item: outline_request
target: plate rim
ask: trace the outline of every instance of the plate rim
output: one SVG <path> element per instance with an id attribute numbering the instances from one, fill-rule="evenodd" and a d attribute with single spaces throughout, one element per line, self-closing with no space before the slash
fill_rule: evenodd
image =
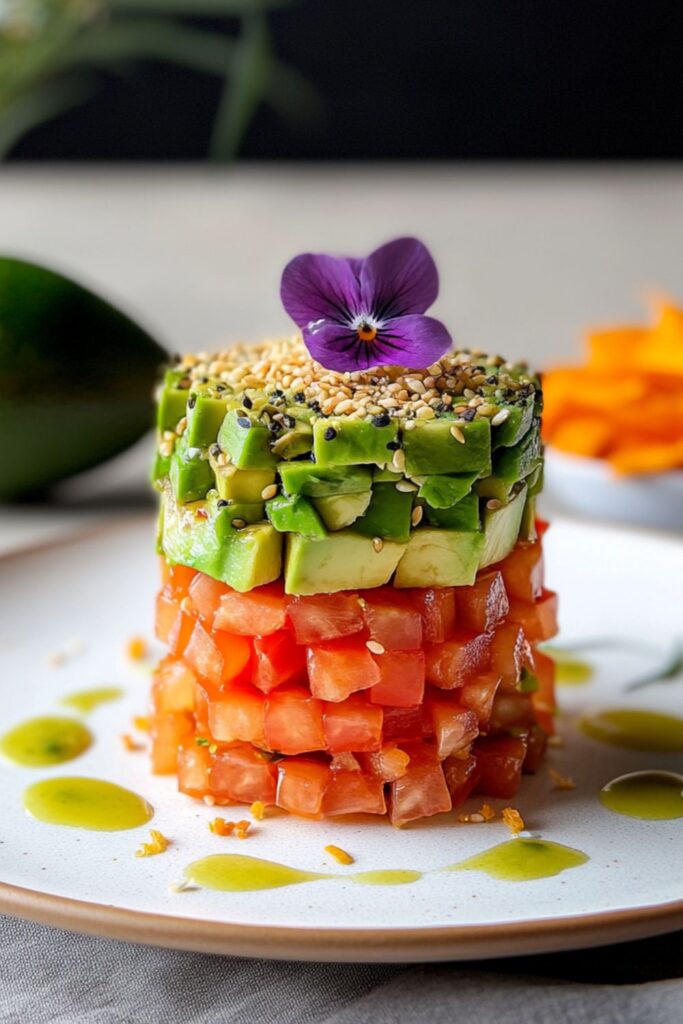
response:
<path id="1" fill-rule="evenodd" d="M 295 961 L 399 963 L 495 959 L 582 949 L 652 937 L 683 928 L 683 899 L 608 911 L 483 924 L 410 928 L 327 928 L 260 925 L 202 919 L 114 906 L 45 892 L 0 881 L 0 914 L 74 932 L 157 947 L 213 954 Z M 62 536 L 24 546 L 0 555 L 0 567 L 11 560 L 93 539 L 99 535 L 132 528 L 152 519 L 147 510 L 89 525 Z M 677 533 L 640 526 L 580 520 L 569 515 L 555 515 L 552 521 L 612 532 L 616 530 L 667 545 L 679 539 Z"/>
<path id="2" fill-rule="evenodd" d="M 195 952 L 284 960 L 328 962 L 429 962 L 511 957 L 583 949 L 656 936 L 683 927 L 683 899 L 620 910 L 481 925 L 369 929 L 271 926 L 216 921 L 122 908 L 43 892 L 0 882 L 0 911 L 12 917 L 104 938 Z"/>

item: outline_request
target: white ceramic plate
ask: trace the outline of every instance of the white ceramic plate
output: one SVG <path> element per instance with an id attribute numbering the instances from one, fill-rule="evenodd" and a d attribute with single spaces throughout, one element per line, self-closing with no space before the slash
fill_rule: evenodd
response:
<path id="1" fill-rule="evenodd" d="M 108 684 L 122 684 L 126 697 L 92 712 L 88 719 L 97 741 L 79 760 L 41 771 L 0 763 L 0 910 L 84 931 L 190 949 L 301 959 L 421 960 L 491 956 L 580 947 L 662 932 L 683 925 L 683 819 L 656 822 L 631 819 L 605 810 L 596 797 L 602 785 L 624 772 L 652 768 L 683 771 L 683 755 L 619 749 L 590 740 L 576 729 L 577 714 L 606 705 L 646 708 L 683 715 L 683 680 L 669 680 L 628 695 L 623 686 L 662 659 L 682 629 L 683 544 L 647 535 L 560 522 L 546 536 L 548 583 L 562 594 L 562 642 L 608 636 L 624 646 L 589 652 L 597 675 L 586 685 L 562 688 L 558 728 L 567 745 L 552 749 L 539 775 L 526 778 L 515 802 L 532 833 L 585 852 L 589 861 L 553 877 L 527 882 L 499 882 L 481 872 L 444 873 L 435 870 L 511 839 L 503 824 L 461 825 L 450 814 L 398 831 L 383 822 L 308 822 L 277 815 L 263 821 L 245 843 L 211 835 L 206 824 L 216 812 L 176 792 L 173 779 L 150 776 L 145 753 L 124 753 L 119 736 L 131 730 L 131 716 L 145 712 L 150 675 L 124 657 L 125 639 L 140 632 L 150 635 L 157 569 L 149 519 L 101 531 L 73 542 L 8 558 L 0 562 L 0 635 L 2 724 L 7 728 L 30 716 L 59 711 L 59 698 L 76 690 Z M 173 840 L 166 854 L 137 860 L 133 852 L 149 831 L 90 832 L 39 823 L 22 810 L 22 792 L 33 781 L 58 774 L 95 776 L 120 783 L 147 797 L 157 810 L 152 824 Z M 344 873 L 399 867 L 427 872 L 416 883 L 390 888 L 361 886 L 342 878 L 259 892 L 170 891 L 190 860 L 218 851 L 246 853 L 310 870 Z M 350 869 L 333 864 L 323 850 L 329 842 L 349 850 L 357 861 Z M 575 778 L 576 789 L 562 793 L 552 788 L 548 767 Z M 57 668 L 48 664 L 50 655 L 73 647 L 73 640 L 83 644 L 83 651 Z M 633 640 L 646 639 L 654 647 L 638 653 L 628 647 Z"/>

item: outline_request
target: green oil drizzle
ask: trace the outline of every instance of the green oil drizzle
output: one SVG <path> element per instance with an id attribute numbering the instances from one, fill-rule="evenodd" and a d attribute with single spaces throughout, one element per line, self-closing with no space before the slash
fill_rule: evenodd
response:
<path id="1" fill-rule="evenodd" d="M 51 824 L 103 831 L 115 831 L 135 828 L 148 822 L 153 816 L 153 808 L 145 799 L 133 792 L 113 783 L 97 779 L 78 777 L 61 777 L 40 781 L 28 787 L 23 796 L 24 806 L 29 814 L 41 821 Z"/>
<path id="2" fill-rule="evenodd" d="M 445 869 L 449 871 L 481 871 L 498 880 L 515 882 L 528 881 L 554 876 L 568 869 L 577 867 L 587 862 L 588 857 L 580 851 L 560 844 L 540 839 L 514 838 Z"/>
<path id="3" fill-rule="evenodd" d="M 605 807 L 614 812 L 631 817 L 648 820 L 669 820 L 683 817 L 683 776 L 672 772 L 650 770 L 626 774 L 611 781 L 600 791 L 600 801 Z"/>
<path id="4" fill-rule="evenodd" d="M 553 659 L 556 669 L 556 681 L 558 685 L 565 685 L 569 686 L 586 684 L 594 675 L 593 666 L 588 662 L 576 658 L 569 652 L 555 647 L 543 647 L 543 652 Z"/>
<path id="5" fill-rule="evenodd" d="M 326 872 L 322 873 L 302 870 L 272 861 L 236 854 L 216 854 L 194 861 L 185 868 L 185 876 L 187 880 L 204 888 L 228 892 L 255 891 L 279 888 L 315 881 L 343 878 L 364 885 L 381 886 L 410 884 L 422 878 L 422 872 L 403 870 L 378 870 L 344 875 Z"/>
<path id="6" fill-rule="evenodd" d="M 118 699 L 123 695 L 123 688 L 112 686 L 89 689 L 73 693 L 66 696 L 59 702 L 63 705 L 72 708 L 84 714 L 89 713 L 102 704 L 110 702 Z"/>
<path id="7" fill-rule="evenodd" d="M 582 719 L 579 724 L 582 731 L 588 736 L 603 743 L 628 749 L 666 753 L 675 752 L 683 752 L 683 719 L 651 711 L 626 708 L 613 708 L 604 710 Z"/>
<path id="8" fill-rule="evenodd" d="M 359 884 L 375 886 L 381 886 L 410 884 L 417 881 L 423 877 L 423 873 L 418 871 L 397 869 L 399 870 L 377 870 L 358 873 L 349 876 L 353 881 Z"/>
<path id="9" fill-rule="evenodd" d="M 26 767 L 45 767 L 59 764 L 72 760 L 89 748 L 93 740 L 92 734 L 80 721 L 66 717 L 44 716 L 25 721 L 6 733 L 0 740 L 0 752 L 15 763 Z"/>

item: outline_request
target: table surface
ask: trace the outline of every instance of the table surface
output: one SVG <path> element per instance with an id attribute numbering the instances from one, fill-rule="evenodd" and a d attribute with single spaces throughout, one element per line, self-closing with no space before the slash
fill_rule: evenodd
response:
<path id="1" fill-rule="evenodd" d="M 361 254 L 394 235 L 413 232 L 430 244 L 441 270 L 442 294 L 435 309 L 462 344 L 493 348 L 542 366 L 577 353 L 584 326 L 643 316 L 640 300 L 648 288 L 683 296 L 683 168 L 670 168 L 396 167 L 242 167 L 221 171 L 178 168 L 159 170 L 5 169 L 0 172 L 0 251 L 45 261 L 82 278 L 139 317 L 171 350 L 200 349 L 223 339 L 252 338 L 289 328 L 278 299 L 279 274 L 288 257 L 306 249 Z M 190 1021 L 321 1022 L 347 1024 L 452 1020 L 457 1009 L 500 1024 L 518 1019 L 521 999 L 528 1022 L 679 1022 L 683 992 L 681 935 L 605 950 L 483 965 L 417 968 L 273 964 L 151 950 L 71 935 L 0 919 L 0 1021 Z M 70 493 L 60 507 L 7 508 L 0 512 L 0 554 L 77 531 L 97 517 L 110 518 L 144 497 L 145 445 Z"/>

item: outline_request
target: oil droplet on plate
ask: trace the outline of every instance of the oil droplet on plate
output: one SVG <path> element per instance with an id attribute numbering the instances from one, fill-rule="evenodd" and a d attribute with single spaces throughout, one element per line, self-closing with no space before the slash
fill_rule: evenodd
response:
<path id="1" fill-rule="evenodd" d="M 56 716 L 43 716 L 28 720 L 18 725 L 5 734 L 0 740 L 0 752 L 15 763 L 27 767 L 45 767 L 59 764 L 75 759 L 92 745 L 93 737 L 89 730 L 78 720 Z"/>
<path id="2" fill-rule="evenodd" d="M 378 870 L 356 873 L 347 877 L 359 884 L 378 886 L 389 886 L 408 884 L 414 883 L 423 877 L 422 873 L 418 871 L 401 869 L 394 870 Z"/>
<path id="3" fill-rule="evenodd" d="M 278 888 L 322 879 L 338 877 L 333 874 L 304 871 L 271 861 L 238 854 L 215 854 L 197 860 L 188 865 L 184 872 L 186 879 L 202 887 L 215 890 L 236 892 L 241 891 L 254 891 Z"/>
<path id="4" fill-rule="evenodd" d="M 64 706 L 70 707 L 85 714 L 89 713 L 102 704 L 110 702 L 118 699 L 123 696 L 123 689 L 119 687 L 106 687 L 94 688 L 76 692 L 66 696 L 59 702 Z"/>
<path id="5" fill-rule="evenodd" d="M 683 818 L 683 776 L 673 772 L 649 770 L 630 773 L 614 779 L 600 791 L 600 801 L 609 810 L 627 816 L 647 820 L 667 820 Z"/>
<path id="6" fill-rule="evenodd" d="M 656 752 L 683 752 L 683 719 L 652 711 L 628 708 L 614 708 L 600 711 L 595 714 L 582 718 L 579 724 L 582 731 L 591 738 L 610 745 L 629 749 Z"/>
<path id="7" fill-rule="evenodd" d="M 153 817 L 154 811 L 151 805 L 141 796 L 116 784 L 99 779 L 80 777 L 60 777 L 40 781 L 28 787 L 24 794 L 23 802 L 27 812 L 40 821 L 51 824 L 102 831 L 115 831 L 136 828 L 148 822 Z"/>
<path id="8" fill-rule="evenodd" d="M 588 682 L 594 675 L 594 669 L 590 663 L 573 657 L 571 653 L 558 648 L 545 647 L 541 650 L 555 661 L 555 678 L 558 685 L 581 685 Z"/>
<path id="9" fill-rule="evenodd" d="M 568 869 L 580 866 L 588 861 L 587 855 L 580 851 L 564 845 L 541 839 L 529 839 L 519 837 L 504 842 L 445 869 L 449 871 L 481 871 L 498 880 L 517 882 L 534 880 L 554 876 Z"/>

